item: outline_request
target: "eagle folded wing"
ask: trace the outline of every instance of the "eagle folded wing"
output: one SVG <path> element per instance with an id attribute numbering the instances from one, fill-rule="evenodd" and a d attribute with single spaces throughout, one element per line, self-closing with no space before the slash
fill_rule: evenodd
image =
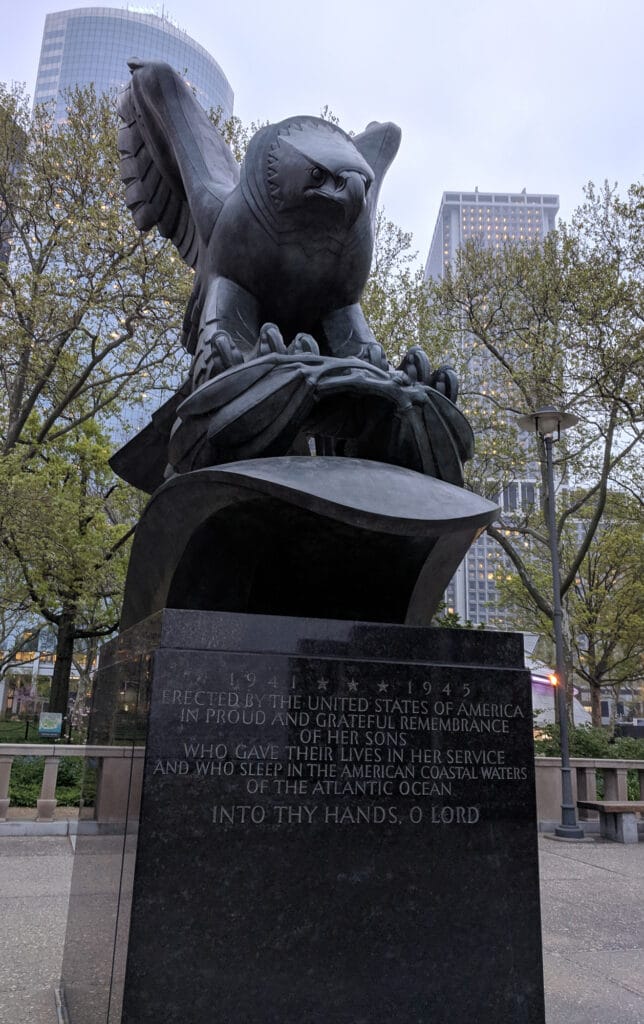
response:
<path id="1" fill-rule="evenodd" d="M 393 123 L 371 122 L 363 132 L 352 137 L 352 142 L 369 165 L 374 173 L 374 181 L 367 195 L 366 200 L 372 222 L 375 218 L 379 193 L 385 174 L 397 154 L 401 140 L 401 129 Z"/>

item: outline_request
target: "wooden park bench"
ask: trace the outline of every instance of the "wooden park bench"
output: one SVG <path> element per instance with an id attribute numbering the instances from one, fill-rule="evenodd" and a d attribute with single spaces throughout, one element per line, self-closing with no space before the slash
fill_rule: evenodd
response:
<path id="1" fill-rule="evenodd" d="M 638 843 L 638 835 L 637 815 L 644 812 L 644 800 L 640 801 L 584 800 L 579 800 L 576 805 L 580 808 L 599 812 L 600 836 L 617 842 L 628 843 Z"/>

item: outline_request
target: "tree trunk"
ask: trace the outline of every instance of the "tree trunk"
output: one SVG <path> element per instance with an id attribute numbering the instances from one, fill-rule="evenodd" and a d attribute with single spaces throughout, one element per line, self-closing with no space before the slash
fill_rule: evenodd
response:
<path id="1" fill-rule="evenodd" d="M 601 686 L 595 682 L 590 682 L 591 702 L 591 707 L 592 725 L 595 727 L 601 727 L 602 722 L 601 721 L 602 716 L 601 711 Z"/>
<path id="2" fill-rule="evenodd" d="M 64 608 L 58 624 L 54 669 L 51 686 L 49 706 L 50 711 L 67 715 L 67 711 L 70 676 L 72 665 L 75 630 L 74 613 L 72 609 Z"/>
<path id="3" fill-rule="evenodd" d="M 618 705 L 620 701 L 621 693 L 621 684 L 618 683 L 613 686 L 614 700 L 611 716 L 611 726 L 614 734 L 615 727 L 618 716 Z"/>

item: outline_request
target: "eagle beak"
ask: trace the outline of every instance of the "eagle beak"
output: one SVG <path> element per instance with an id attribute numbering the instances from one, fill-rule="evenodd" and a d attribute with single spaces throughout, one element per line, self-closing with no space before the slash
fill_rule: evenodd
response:
<path id="1" fill-rule="evenodd" d="M 305 196 L 310 200 L 322 200 L 333 203 L 338 213 L 342 215 L 346 227 L 350 227 L 355 222 L 365 205 L 366 194 L 371 184 L 373 179 L 363 172 L 356 170 L 341 170 L 334 174 L 329 172 L 323 184 L 318 187 L 305 189 Z"/>
<path id="2" fill-rule="evenodd" d="M 365 203 L 366 194 L 369 184 L 364 175 L 357 171 L 345 171 L 336 179 L 337 183 L 334 197 L 344 208 L 345 224 L 350 225 L 354 223 L 361 211 Z"/>

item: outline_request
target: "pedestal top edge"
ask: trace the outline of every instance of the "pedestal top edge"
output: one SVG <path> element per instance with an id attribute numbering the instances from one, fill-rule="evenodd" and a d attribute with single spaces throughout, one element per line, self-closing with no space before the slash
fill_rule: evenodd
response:
<path id="1" fill-rule="evenodd" d="M 105 645 L 101 652 L 101 667 L 124 659 L 164 649 L 284 654 L 302 657 L 336 657 L 346 659 L 405 660 L 447 664 L 473 665 L 498 669 L 524 669 L 523 636 L 519 633 L 460 628 L 420 627 L 396 624 L 249 614 L 228 612 L 172 609 L 166 608 L 133 626 Z"/>

